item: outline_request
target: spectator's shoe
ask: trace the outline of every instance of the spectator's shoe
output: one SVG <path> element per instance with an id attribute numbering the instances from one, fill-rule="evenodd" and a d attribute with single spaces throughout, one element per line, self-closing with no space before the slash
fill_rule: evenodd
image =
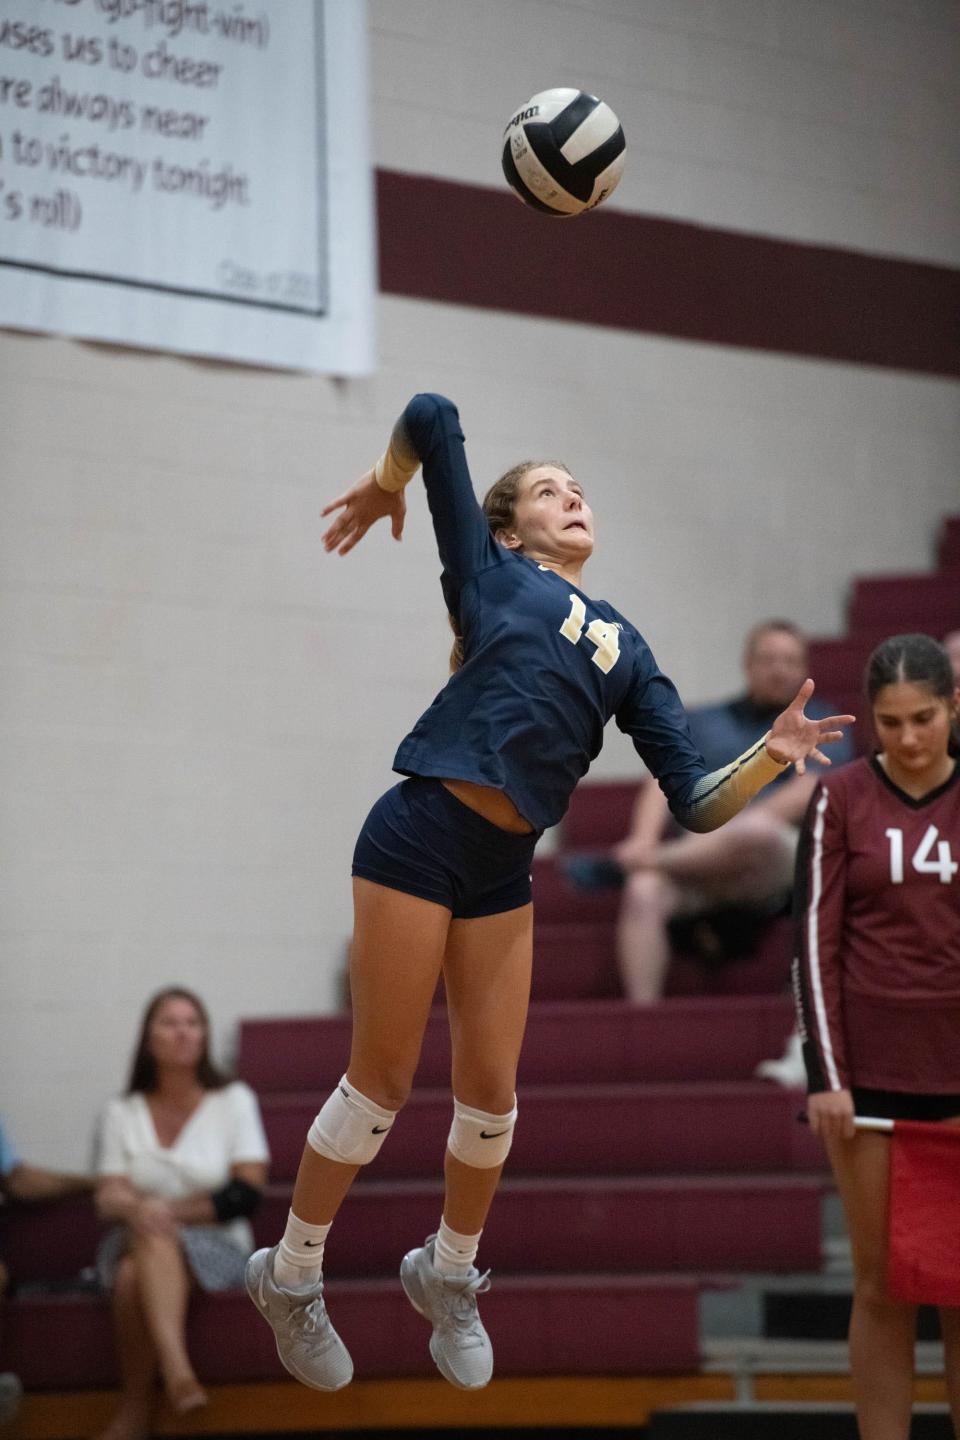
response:
<path id="1" fill-rule="evenodd" d="M 757 1065 L 754 1073 L 756 1078 L 768 1079 L 788 1089 L 800 1089 L 806 1085 L 806 1072 L 800 1036 L 795 1030 L 788 1040 L 782 1058 L 764 1061 Z"/>
<path id="2" fill-rule="evenodd" d="M 588 892 L 623 888 L 626 882 L 626 871 L 612 856 L 583 853 L 562 857 L 559 863 L 562 872 L 577 889 Z"/>
<path id="3" fill-rule="evenodd" d="M 481 1276 L 474 1266 L 465 1278 L 446 1277 L 433 1264 L 435 1235 L 430 1235 L 422 1247 L 410 1251 L 402 1261 L 400 1275 L 404 1290 L 413 1307 L 433 1325 L 430 1352 L 440 1372 L 451 1384 L 464 1389 L 481 1388 L 490 1381 L 493 1370 L 493 1353 L 491 1343 L 480 1319 L 477 1306 L 477 1296 L 491 1288 L 488 1272 Z"/>
<path id="4" fill-rule="evenodd" d="M 273 1261 L 278 1247 L 258 1250 L 247 1262 L 245 1277 L 248 1295 L 275 1333 L 277 1353 L 286 1370 L 307 1387 L 324 1391 L 335 1391 L 349 1383 L 353 1375 L 353 1364 L 348 1351 L 331 1324 L 325 1308 L 322 1280 L 309 1290 L 293 1291 L 282 1288 L 273 1279 Z"/>
<path id="5" fill-rule="evenodd" d="M 13 1419 L 19 1409 L 22 1396 L 22 1385 L 18 1377 L 10 1372 L 0 1373 L 0 1425 Z"/>

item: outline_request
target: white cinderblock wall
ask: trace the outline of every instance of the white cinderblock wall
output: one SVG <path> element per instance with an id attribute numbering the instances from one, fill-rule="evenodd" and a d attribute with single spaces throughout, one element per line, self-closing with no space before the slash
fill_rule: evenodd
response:
<path id="1" fill-rule="evenodd" d="M 266 372 L 1 332 L 3 524 L 0 528 L 0 967 L 0 1102 L 20 1143 L 40 1162 L 82 1164 L 94 1111 L 121 1084 L 144 998 L 171 979 L 196 986 L 211 1005 L 221 1054 L 229 1054 L 239 1015 L 322 1011 L 336 1005 L 349 925 L 349 856 L 366 807 L 388 783 L 396 742 L 444 680 L 448 639 L 425 503 L 414 493 L 403 544 L 375 532 L 345 561 L 321 553 L 317 509 L 371 463 L 413 389 L 444 389 L 459 402 L 478 487 L 525 453 L 560 455 L 583 478 L 598 515 L 598 548 L 587 583 L 635 619 L 691 703 L 733 687 L 741 635 L 759 614 L 786 613 L 817 632 L 838 630 L 850 572 L 927 566 L 939 515 L 960 502 L 960 409 L 956 384 L 885 370 L 813 362 L 382 297 L 379 373 L 356 383 Z M 631 151 L 618 203 L 632 209 L 957 265 L 958 14 L 946 0 L 721 0 L 707 8 L 688 0 L 525 0 L 372 0 L 374 158 L 381 165 L 498 185 L 498 125 L 529 92 L 551 82 L 594 87 L 620 110 Z M 634 753 L 613 731 L 598 773 L 631 774 Z"/>

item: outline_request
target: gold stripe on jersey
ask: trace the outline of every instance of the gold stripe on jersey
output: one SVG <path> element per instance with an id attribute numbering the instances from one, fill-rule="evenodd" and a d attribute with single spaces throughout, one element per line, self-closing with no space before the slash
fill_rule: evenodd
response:
<path id="1" fill-rule="evenodd" d="M 675 807 L 674 813 L 684 827 L 695 832 L 707 832 L 718 828 L 742 810 L 759 791 L 784 771 L 786 764 L 777 761 L 770 756 L 765 747 L 769 731 L 762 738 L 731 763 L 702 777 L 696 784 L 691 801 L 684 808 Z"/>

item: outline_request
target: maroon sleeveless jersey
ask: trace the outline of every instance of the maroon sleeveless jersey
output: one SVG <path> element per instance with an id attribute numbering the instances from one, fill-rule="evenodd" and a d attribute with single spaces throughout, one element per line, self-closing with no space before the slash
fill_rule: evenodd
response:
<path id="1" fill-rule="evenodd" d="M 860 759 L 818 784 L 805 817 L 798 856 L 795 907 L 797 934 L 794 988 L 811 1092 L 859 1087 L 919 1093 L 960 1093 L 960 761 L 947 782 L 921 800 L 914 800 L 890 781 L 876 759 Z"/>

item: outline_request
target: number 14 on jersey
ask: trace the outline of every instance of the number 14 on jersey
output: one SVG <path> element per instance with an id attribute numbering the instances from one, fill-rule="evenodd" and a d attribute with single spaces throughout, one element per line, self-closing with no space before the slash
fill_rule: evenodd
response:
<path id="1" fill-rule="evenodd" d="M 619 658 L 619 625 L 615 622 L 610 622 L 597 618 L 586 625 L 586 606 L 579 595 L 570 594 L 571 611 L 560 628 L 560 634 L 574 645 L 578 644 L 583 634 L 596 648 L 591 660 L 605 673 L 609 673 Z"/>
<path id="2" fill-rule="evenodd" d="M 930 825 L 921 840 L 911 860 L 912 867 L 917 873 L 937 875 L 941 883 L 949 884 L 960 867 L 952 857 L 948 839 L 938 839 L 939 832 L 936 826 Z M 890 845 L 890 874 L 892 884 L 904 884 L 904 842 L 903 831 L 896 826 L 885 830 Z M 937 853 L 935 859 L 931 858 L 935 844 Z"/>

